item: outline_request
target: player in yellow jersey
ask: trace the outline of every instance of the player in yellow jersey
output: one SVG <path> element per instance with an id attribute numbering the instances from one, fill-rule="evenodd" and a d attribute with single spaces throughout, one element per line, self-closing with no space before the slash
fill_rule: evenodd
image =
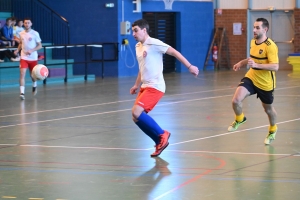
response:
<path id="1" fill-rule="evenodd" d="M 274 140 L 277 131 L 276 118 L 277 114 L 272 104 L 274 99 L 273 95 L 274 89 L 276 86 L 276 80 L 275 73 L 279 68 L 278 49 L 275 43 L 271 39 L 267 37 L 267 32 L 269 28 L 269 24 L 267 20 L 263 18 L 259 18 L 255 21 L 253 30 L 254 36 L 251 42 L 250 49 L 250 57 L 246 59 L 242 60 L 233 66 L 233 70 L 235 71 L 239 70 L 242 66 L 248 65 L 250 68 L 243 79 L 241 81 L 236 90 L 232 100 L 232 106 L 236 117 L 233 123 L 228 127 L 228 131 L 235 131 L 242 124 L 247 121 L 242 110 L 242 101 L 247 97 L 254 94 L 257 94 L 257 98 L 261 100 L 263 108 L 268 116 L 270 125 L 269 127 L 269 131 L 264 141 L 265 144 L 268 145 Z"/>

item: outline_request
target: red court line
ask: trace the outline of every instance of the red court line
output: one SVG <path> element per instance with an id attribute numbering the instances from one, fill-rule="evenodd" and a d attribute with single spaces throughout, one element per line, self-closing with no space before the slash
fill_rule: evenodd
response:
<path id="1" fill-rule="evenodd" d="M 180 189 L 185 186 L 196 181 L 202 177 L 206 175 L 211 173 L 212 171 L 221 169 L 222 168 L 226 165 L 226 162 L 223 160 L 219 158 L 213 156 L 199 155 L 210 159 L 213 159 L 219 161 L 220 163 L 216 168 L 210 169 L 209 169 L 198 175 L 194 177 L 193 178 L 186 181 L 172 189 L 166 192 L 155 198 L 153 199 L 156 200 L 160 199 L 173 192 Z"/>

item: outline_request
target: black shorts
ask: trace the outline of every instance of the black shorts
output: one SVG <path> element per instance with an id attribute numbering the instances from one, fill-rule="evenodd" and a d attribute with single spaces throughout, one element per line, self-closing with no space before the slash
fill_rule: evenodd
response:
<path id="1" fill-rule="evenodd" d="M 252 80 L 246 77 L 244 77 L 241 81 L 239 85 L 245 87 L 250 93 L 250 95 L 257 94 L 257 98 L 258 98 L 265 104 L 272 104 L 274 99 L 274 98 L 273 94 L 274 90 L 269 91 L 265 91 L 257 87 L 253 84 Z"/>

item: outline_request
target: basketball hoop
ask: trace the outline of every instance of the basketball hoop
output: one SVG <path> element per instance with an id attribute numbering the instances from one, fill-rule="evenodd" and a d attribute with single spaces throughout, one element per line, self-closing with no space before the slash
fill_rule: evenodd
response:
<path id="1" fill-rule="evenodd" d="M 163 0 L 165 5 L 165 9 L 168 10 L 172 10 L 172 5 L 174 1 L 175 0 Z"/>

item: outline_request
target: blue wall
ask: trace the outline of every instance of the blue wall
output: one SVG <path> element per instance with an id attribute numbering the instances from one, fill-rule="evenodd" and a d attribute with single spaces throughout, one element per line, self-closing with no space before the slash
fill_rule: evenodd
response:
<path id="1" fill-rule="evenodd" d="M 120 33 L 120 23 L 122 20 L 122 0 L 83 0 L 43 0 L 45 3 L 68 20 L 70 24 L 71 43 L 113 42 L 117 42 L 121 43 L 124 38 L 128 39 L 130 47 L 134 55 L 132 55 L 128 45 L 125 51 L 119 53 L 119 62 L 109 62 L 105 63 L 105 76 L 136 76 L 138 71 L 138 63 L 133 66 L 135 59 L 135 46 L 136 42 L 131 34 L 123 37 Z M 214 27 L 213 2 L 192 2 L 174 1 L 172 11 L 165 10 L 164 1 L 153 1 L 141 0 L 142 11 L 141 13 L 134 13 L 135 7 L 132 0 L 124 0 L 124 21 L 132 22 L 142 17 L 142 12 L 177 12 L 179 17 L 179 21 L 177 33 L 177 49 L 192 63 L 202 69 L 205 61 L 206 56 L 212 37 L 212 32 Z M 187 71 L 186 68 L 179 63 L 176 63 L 176 72 L 182 72 Z M 105 8 L 105 3 L 115 3 L 115 8 Z M 95 69 L 96 76 L 101 76 L 101 71 Z M 121 50 L 121 44 L 118 49 Z"/>
<path id="2" fill-rule="evenodd" d="M 178 29 L 176 34 L 178 39 L 176 48 L 194 65 L 198 66 L 201 71 L 204 65 L 208 49 L 209 49 L 210 43 L 213 36 L 214 23 L 213 2 L 193 2 L 173 1 L 172 10 L 165 10 L 165 6 L 163 1 L 151 1 L 143 0 L 141 5 L 142 9 L 141 13 L 132 13 L 135 9 L 134 4 L 130 1 L 124 1 L 125 7 L 124 20 L 132 22 L 143 17 L 142 16 L 142 12 L 177 12 L 179 17 L 179 23 L 177 23 Z M 137 62 L 135 67 L 131 69 L 126 67 L 123 60 L 120 60 L 119 65 L 119 76 L 129 76 L 136 75 L 138 71 Z M 134 50 L 136 42 L 132 36 L 130 35 L 126 37 L 119 35 L 119 43 L 124 38 L 128 38 L 130 46 Z M 186 67 L 177 61 L 176 66 L 176 72 L 183 72 L 187 71 Z M 119 4 L 119 14 L 118 21 L 121 22 L 121 1 Z M 128 64 L 133 62 L 128 60 Z M 130 60 L 130 56 L 127 57 Z"/>
<path id="3" fill-rule="evenodd" d="M 70 25 L 70 43 L 73 44 L 93 43 L 108 42 L 118 42 L 118 7 L 117 9 L 118 0 L 111 0 L 107 1 L 101 0 L 42 0 L 43 2 L 68 20 Z M 105 62 L 105 76 L 118 76 L 118 62 Z M 102 76 L 101 65 L 99 64 L 90 64 L 89 69 L 89 74 L 96 74 L 96 76 Z M 82 66 L 78 69 L 74 69 L 75 74 L 83 74 L 83 68 Z M 116 7 L 110 8 L 106 8 L 104 3 L 114 3 Z M 76 54 L 73 58 L 77 59 L 76 58 Z"/>

